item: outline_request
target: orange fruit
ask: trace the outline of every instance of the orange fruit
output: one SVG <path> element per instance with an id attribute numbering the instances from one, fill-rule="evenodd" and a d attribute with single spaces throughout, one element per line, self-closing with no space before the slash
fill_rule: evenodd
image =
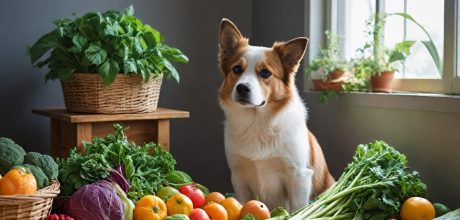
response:
<path id="1" fill-rule="evenodd" d="M 142 197 L 137 203 L 134 210 L 134 219 L 139 220 L 160 220 L 164 218 L 167 214 L 167 212 L 166 205 L 162 199 L 156 196 L 152 195 L 149 195 Z"/>
<path id="2" fill-rule="evenodd" d="M 211 220 L 228 220 L 227 212 L 225 208 L 221 205 L 217 203 L 210 203 L 204 207 L 205 212 L 206 212 Z"/>
<path id="3" fill-rule="evenodd" d="M 223 194 L 222 194 L 218 192 L 212 192 L 208 194 L 205 198 L 205 204 L 208 204 L 213 202 L 218 203 L 219 203 L 226 198 L 225 197 Z"/>
<path id="4" fill-rule="evenodd" d="M 266 205 L 263 203 L 259 201 L 255 200 L 253 200 L 246 202 L 243 206 L 241 212 L 241 217 L 243 217 L 248 214 L 252 214 L 253 215 L 260 220 L 264 220 L 270 218 L 270 212 Z"/>
<path id="5" fill-rule="evenodd" d="M 401 208 L 400 212 L 400 216 L 402 220 L 430 220 L 434 218 L 435 216 L 435 210 L 432 204 L 427 199 L 419 197 L 412 197 L 406 200 L 405 200 Z"/>
<path id="6" fill-rule="evenodd" d="M 185 195 L 180 193 L 177 194 L 169 198 L 166 203 L 168 216 L 170 215 L 179 214 L 183 214 L 188 216 L 191 212 L 193 208 L 193 204 L 191 199 Z"/>
<path id="7" fill-rule="evenodd" d="M 0 195 L 4 195 L 27 194 L 34 194 L 37 190 L 37 183 L 35 178 L 31 172 L 27 169 L 22 167 L 14 167 L 6 173 L 0 181 Z"/>
<path id="8" fill-rule="evenodd" d="M 240 215 L 241 213 L 242 207 L 243 207 L 241 203 L 234 198 L 232 196 L 221 201 L 220 204 L 226 209 L 228 217 L 228 220 L 238 220 L 242 217 Z"/>

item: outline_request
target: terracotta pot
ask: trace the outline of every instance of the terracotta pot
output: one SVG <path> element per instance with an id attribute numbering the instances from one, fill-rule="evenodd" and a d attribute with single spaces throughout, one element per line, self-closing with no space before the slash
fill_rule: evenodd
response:
<path id="1" fill-rule="evenodd" d="M 329 90 L 338 91 L 343 91 L 342 86 L 344 82 L 341 78 L 345 76 L 346 72 L 342 70 L 336 69 L 328 74 L 326 78 L 327 79 L 316 79 L 312 80 L 314 86 L 314 90 L 319 91 Z"/>
<path id="2" fill-rule="evenodd" d="M 316 80 L 312 80 L 314 86 L 314 90 L 319 91 L 331 90 L 336 91 L 342 91 L 342 82 L 331 82 L 328 80 L 324 81 L 320 79 Z"/>
<path id="3" fill-rule="evenodd" d="M 335 80 L 341 78 L 343 75 L 344 77 L 345 71 L 338 69 L 337 69 L 333 71 L 328 74 L 327 77 L 328 80 Z"/>
<path id="4" fill-rule="evenodd" d="M 370 81 L 371 91 L 374 92 L 387 92 L 387 93 L 391 92 L 392 88 L 392 83 L 394 75 L 394 72 L 390 71 L 386 71 L 381 73 L 379 74 L 381 75 L 376 74 L 376 75 L 371 76 Z"/>

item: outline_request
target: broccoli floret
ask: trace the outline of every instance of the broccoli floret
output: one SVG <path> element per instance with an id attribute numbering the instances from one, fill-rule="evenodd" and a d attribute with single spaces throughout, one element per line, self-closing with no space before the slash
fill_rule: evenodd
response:
<path id="1" fill-rule="evenodd" d="M 45 173 L 38 167 L 34 165 L 28 164 L 21 164 L 23 165 L 18 165 L 20 166 L 29 169 L 35 178 L 37 183 L 37 187 L 40 189 L 45 187 L 49 185 L 49 180 Z"/>
<path id="2" fill-rule="evenodd" d="M 25 152 L 23 148 L 15 143 L 14 141 L 9 138 L 4 137 L 0 137 L 0 174 L 3 174 L 7 172 L 11 167 L 15 165 L 22 164 L 23 160 L 24 160 Z"/>
<path id="3" fill-rule="evenodd" d="M 58 166 L 57 164 L 51 156 L 38 153 L 39 152 L 29 152 L 25 155 L 24 160 L 24 164 L 29 164 L 34 165 L 42 169 L 43 172 L 45 173 L 49 180 L 57 179 L 58 175 Z"/>

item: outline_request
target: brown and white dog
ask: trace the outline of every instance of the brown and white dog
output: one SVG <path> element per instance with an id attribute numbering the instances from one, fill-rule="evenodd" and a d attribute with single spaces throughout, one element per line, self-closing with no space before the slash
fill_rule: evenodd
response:
<path id="1" fill-rule="evenodd" d="M 308 42 L 308 38 L 296 38 L 285 43 L 277 42 L 271 48 L 251 46 L 232 22 L 223 18 L 220 28 L 219 63 L 220 70 L 224 77 L 219 96 L 220 105 L 226 115 L 224 136 L 227 161 L 231 171 L 231 179 L 238 201 L 243 202 L 257 198 L 271 208 L 275 208 L 281 206 L 293 211 L 307 204 L 310 198 L 321 193 L 334 183 L 334 179 L 329 172 L 323 153 L 316 139 L 306 126 L 307 112 L 295 86 L 294 79 L 299 63 L 303 57 Z"/>

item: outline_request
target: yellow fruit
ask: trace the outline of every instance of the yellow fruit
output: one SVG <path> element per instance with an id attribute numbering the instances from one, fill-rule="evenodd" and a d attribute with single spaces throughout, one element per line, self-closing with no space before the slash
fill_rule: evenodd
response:
<path id="1" fill-rule="evenodd" d="M 226 209 L 228 216 L 228 220 L 238 220 L 242 217 L 240 215 L 241 213 L 242 207 L 243 207 L 241 203 L 240 203 L 234 198 L 232 196 L 221 201 L 220 204 Z"/>
<path id="2" fill-rule="evenodd" d="M 433 206 L 427 199 L 419 197 L 411 197 L 405 201 L 401 207 L 400 214 L 401 219 L 404 220 L 432 220 L 435 216 L 435 210 Z"/>
<path id="3" fill-rule="evenodd" d="M 8 171 L 5 175 L 0 181 L 0 195 L 4 195 L 27 194 L 34 194 L 37 190 L 37 183 L 35 178 L 31 172 L 26 169 L 22 167 L 15 167 Z"/>
<path id="4" fill-rule="evenodd" d="M 156 196 L 151 195 L 147 195 L 147 196 L 142 197 L 137 203 L 134 210 L 134 219 L 137 220 L 162 220 L 167 214 L 166 206 L 162 199 Z"/>
<path id="5" fill-rule="evenodd" d="M 179 193 L 169 198 L 166 203 L 168 215 L 180 214 L 189 215 L 193 208 L 193 204 L 190 198 L 189 198 L 183 194 Z"/>

